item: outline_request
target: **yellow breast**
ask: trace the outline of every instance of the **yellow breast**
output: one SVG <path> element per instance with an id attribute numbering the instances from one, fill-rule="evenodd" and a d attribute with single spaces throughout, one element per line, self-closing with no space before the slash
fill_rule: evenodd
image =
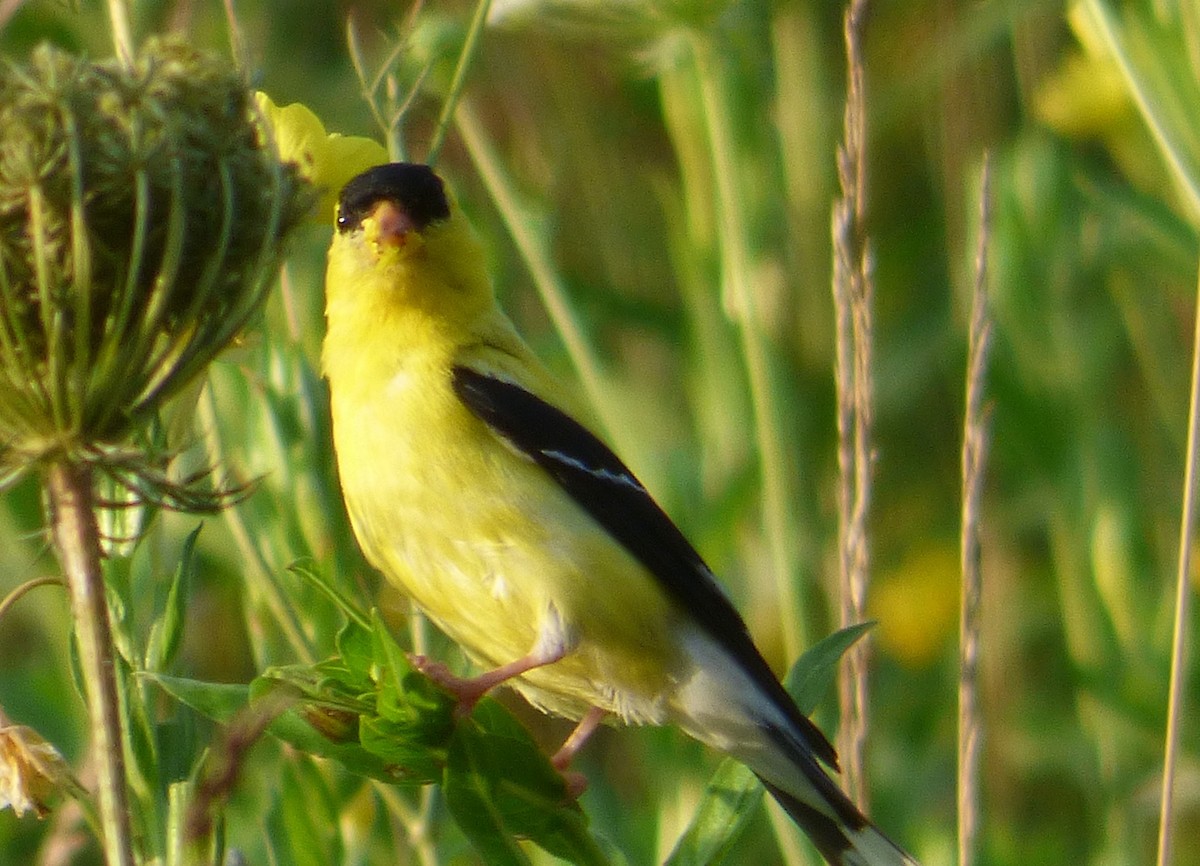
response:
<path id="1" fill-rule="evenodd" d="M 579 642 L 566 659 L 528 673 L 517 686 L 540 707 L 575 718 L 595 704 L 635 722 L 660 722 L 681 660 L 672 639 L 674 610 L 653 579 L 536 465 L 513 451 L 463 405 L 451 387 L 451 367 L 464 348 L 437 335 L 430 323 L 389 321 L 393 328 L 382 328 L 378 310 L 374 326 L 344 342 L 326 346 L 325 365 L 330 380 L 335 445 L 343 491 L 353 526 L 366 557 L 481 664 L 493 667 L 519 658 L 534 648 L 552 610 Z M 343 323 L 331 316 L 329 340 L 338 341 Z"/>

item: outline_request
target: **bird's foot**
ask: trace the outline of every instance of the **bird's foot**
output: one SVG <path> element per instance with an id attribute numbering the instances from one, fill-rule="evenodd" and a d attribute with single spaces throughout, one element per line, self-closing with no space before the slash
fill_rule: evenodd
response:
<path id="1" fill-rule="evenodd" d="M 593 707 L 584 716 L 560 748 L 550 759 L 552 765 L 557 769 L 564 780 L 568 794 L 575 800 L 587 789 L 588 779 L 581 773 L 567 770 L 574 757 L 594 732 L 607 713 L 599 707 Z"/>
<path id="2" fill-rule="evenodd" d="M 454 712 L 456 720 L 469 716 L 478 702 L 493 685 L 487 677 L 466 678 L 454 674 L 445 663 L 431 659 L 423 655 L 409 654 L 408 658 L 413 667 L 455 698 L 456 704 Z"/>
<path id="3" fill-rule="evenodd" d="M 565 784 L 568 796 L 572 799 L 578 799 L 586 790 L 589 783 L 587 778 L 583 773 L 576 771 L 564 770 L 560 770 L 560 774 Z"/>

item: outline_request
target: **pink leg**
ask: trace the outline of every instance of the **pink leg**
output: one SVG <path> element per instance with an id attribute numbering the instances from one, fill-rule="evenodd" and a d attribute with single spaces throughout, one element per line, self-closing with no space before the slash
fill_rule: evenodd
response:
<path id="1" fill-rule="evenodd" d="M 420 655 L 410 655 L 409 659 L 416 668 L 457 699 L 456 714 L 461 717 L 468 716 L 478 701 L 493 688 L 532 669 L 554 663 L 566 655 L 566 649 L 549 652 L 534 652 L 475 677 L 467 678 L 456 676 L 444 664 Z"/>
<path id="2" fill-rule="evenodd" d="M 561 771 L 567 768 L 574 757 L 598 727 L 606 715 L 606 711 L 599 707 L 591 707 L 560 748 L 551 759 L 552 764 Z"/>
<path id="3" fill-rule="evenodd" d="M 598 707 L 592 707 L 578 724 L 551 759 L 551 763 L 563 776 L 569 796 L 577 799 L 587 788 L 588 780 L 583 774 L 568 769 L 570 762 L 595 731 L 606 715 L 606 711 Z"/>

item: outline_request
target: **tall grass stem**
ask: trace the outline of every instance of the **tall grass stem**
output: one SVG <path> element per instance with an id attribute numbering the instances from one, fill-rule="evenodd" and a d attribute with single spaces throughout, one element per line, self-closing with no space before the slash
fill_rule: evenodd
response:
<path id="1" fill-rule="evenodd" d="M 554 265 L 549 246 L 520 201 L 515 185 L 503 167 L 499 154 L 470 102 L 461 100 L 455 112 L 455 121 L 470 156 L 493 201 L 505 222 L 533 280 L 540 297 L 561 337 L 587 396 L 607 431 L 614 439 L 621 440 L 621 426 L 606 396 L 599 360 L 569 299 L 567 289 Z"/>
<path id="2" fill-rule="evenodd" d="M 265 606 L 292 649 L 304 664 L 316 663 L 315 650 L 307 637 L 295 607 L 280 590 L 272 576 L 272 568 L 263 547 L 257 540 L 261 536 L 247 522 L 243 509 L 227 508 L 222 511 L 227 526 L 234 539 L 243 563 L 254 579 L 247 580 L 246 585 L 258 602 Z M 210 381 L 197 403 L 197 416 L 202 432 L 202 439 L 207 458 L 212 466 L 225 466 L 229 465 L 221 440 L 221 433 L 215 396 Z M 269 659 L 259 658 L 255 661 L 261 665 L 267 664 Z"/>
<path id="3" fill-rule="evenodd" d="M 980 647 L 980 604 L 982 592 L 981 549 L 981 505 L 990 435 L 990 413 L 984 403 L 986 373 L 992 338 L 992 327 L 987 300 L 988 248 L 991 232 L 991 161 L 986 153 L 981 171 L 978 236 L 974 268 L 974 279 L 969 327 L 962 455 L 961 537 L 961 584 L 958 712 L 957 817 L 958 866 L 974 866 L 979 824 L 979 758 L 981 739 L 981 722 L 978 692 L 978 663 Z"/>
<path id="4" fill-rule="evenodd" d="M 835 204 L 832 223 L 834 257 L 833 290 L 835 313 L 835 380 L 836 384 L 839 480 L 839 587 L 841 627 L 864 621 L 870 566 L 869 516 L 874 458 L 872 441 L 873 413 L 872 375 L 873 333 L 873 286 L 871 250 L 866 233 L 866 104 L 862 36 L 868 4 L 863 0 L 851 0 L 844 17 L 844 35 L 847 57 L 847 86 L 843 138 L 836 155 L 841 197 Z M 845 784 L 852 800 L 861 808 L 867 808 L 867 789 L 863 756 L 868 730 L 868 642 L 860 641 L 845 654 L 839 677 L 839 748 Z"/>
<path id="5" fill-rule="evenodd" d="M 1181 513 L 1178 561 L 1167 719 L 1164 748 L 1157 860 L 1157 866 L 1170 866 L 1173 837 L 1174 784 L 1179 755 L 1179 744 L 1184 702 L 1187 648 L 1190 642 L 1190 623 L 1192 535 L 1195 525 L 1197 489 L 1197 426 L 1200 419 L 1200 286 L 1198 286 L 1198 302 L 1195 317 L 1185 474 Z"/>
<path id="6" fill-rule="evenodd" d="M 240 25 L 234 5 L 234 0 L 223 0 L 223 5 L 230 44 L 230 49 L 236 66 L 244 72 L 249 69 L 248 56 L 245 38 Z"/>
<path id="7" fill-rule="evenodd" d="M 1163 53 L 1147 50 L 1145 45 L 1138 47 L 1134 40 L 1137 35 L 1136 3 L 1125 10 L 1129 17 L 1123 22 L 1109 0 L 1086 0 L 1084 7 L 1089 13 L 1096 31 L 1103 39 L 1119 68 L 1129 92 L 1175 178 L 1193 216 L 1200 214 L 1200 180 L 1197 176 L 1197 164 L 1193 146 L 1181 140 L 1182 122 L 1179 111 L 1172 114 L 1170 107 L 1174 101 L 1155 81 L 1148 66 L 1163 64 Z"/>
<path id="8" fill-rule="evenodd" d="M 798 658 L 807 643 L 798 584 L 798 560 L 795 543 L 795 500 L 781 426 L 781 416 L 774 393 L 770 349 L 755 296 L 752 256 L 748 242 L 752 230 L 745 206 L 734 127 L 734 105 L 722 66 L 722 54 L 710 38 L 697 34 L 692 44 L 712 163 L 723 296 L 737 328 L 746 365 L 762 484 L 762 510 L 776 591 L 784 647 L 788 660 Z"/>

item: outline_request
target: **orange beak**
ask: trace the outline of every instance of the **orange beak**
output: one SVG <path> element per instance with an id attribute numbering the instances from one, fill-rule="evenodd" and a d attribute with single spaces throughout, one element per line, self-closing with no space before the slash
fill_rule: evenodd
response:
<path id="1" fill-rule="evenodd" d="M 393 203 L 385 200 L 378 203 L 371 214 L 375 221 L 377 228 L 376 239 L 382 245 L 398 248 L 405 245 L 409 235 L 415 227 L 411 219 L 406 212 Z"/>

